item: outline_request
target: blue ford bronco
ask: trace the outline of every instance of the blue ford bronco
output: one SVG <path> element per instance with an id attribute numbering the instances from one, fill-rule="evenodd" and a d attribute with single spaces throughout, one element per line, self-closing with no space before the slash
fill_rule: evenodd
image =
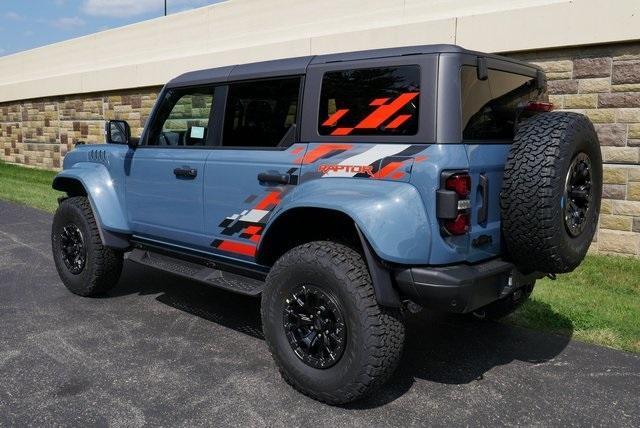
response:
<path id="1" fill-rule="evenodd" d="M 348 403 L 369 393 L 391 376 L 400 358 L 405 335 L 403 313 L 420 308 L 495 318 L 509 314 L 530 295 L 537 279 L 573 270 L 584 258 L 597 226 L 602 186 L 602 163 L 598 140 L 591 121 L 579 113 L 550 111 L 543 71 L 526 63 L 443 44 L 312 56 L 232 66 L 186 73 L 166 83 L 139 139 L 131 137 L 128 123 L 116 120 L 105 123 L 106 145 L 80 145 L 65 156 L 63 170 L 54 178 L 53 187 L 64 192 L 52 224 L 52 249 L 59 276 L 70 291 L 84 297 L 106 292 L 119 281 L 124 258 L 213 286 L 251 296 L 260 296 L 264 336 L 282 377 L 300 392 L 330 404 Z"/>

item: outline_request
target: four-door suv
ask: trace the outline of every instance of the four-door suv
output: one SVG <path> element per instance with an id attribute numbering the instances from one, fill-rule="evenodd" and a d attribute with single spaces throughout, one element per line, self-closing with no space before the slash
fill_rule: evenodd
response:
<path id="1" fill-rule="evenodd" d="M 593 126 L 583 115 L 553 111 L 546 101 L 544 73 L 529 64 L 446 45 L 409 47 L 306 57 L 232 66 L 187 73 L 166 84 L 139 140 L 132 140 L 127 122 L 111 121 L 106 123 L 106 145 L 81 145 L 64 157 L 64 170 L 55 177 L 53 187 L 69 195 L 61 199 L 52 227 L 53 256 L 62 281 L 74 293 L 85 296 L 108 291 L 119 280 L 125 252 L 130 260 L 231 291 L 261 298 L 264 335 L 283 378 L 299 391 L 329 404 L 346 403 L 367 394 L 391 375 L 400 359 L 405 332 L 401 313 L 418 307 L 495 318 L 509 314 L 531 293 L 537 278 L 573 270 L 583 259 L 596 230 L 602 185 L 601 154 Z"/>

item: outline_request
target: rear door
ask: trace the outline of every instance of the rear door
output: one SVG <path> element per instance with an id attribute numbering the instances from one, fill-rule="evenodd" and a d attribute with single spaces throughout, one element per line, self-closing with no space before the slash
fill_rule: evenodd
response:
<path id="1" fill-rule="evenodd" d="M 173 244 L 193 246 L 204 241 L 203 210 L 203 189 L 205 161 L 209 153 L 211 128 L 209 124 L 212 119 L 215 87 L 172 88 L 163 93 L 158 109 L 155 113 L 144 141 L 126 161 L 126 197 L 129 219 L 134 234 L 141 237 Z"/>
<path id="2" fill-rule="evenodd" d="M 530 102 L 536 100 L 539 96 L 534 70 L 518 66 L 518 73 L 489 68 L 487 80 L 478 80 L 476 66 L 462 65 L 460 73 L 461 82 L 462 120 L 462 134 L 469 160 L 469 170 L 474 184 L 471 199 L 472 211 L 469 256 L 471 262 L 500 254 L 500 195 L 504 167 L 513 139 L 518 120 L 526 113 L 525 109 Z"/>
<path id="3" fill-rule="evenodd" d="M 230 83 L 226 88 L 227 92 L 222 136 L 220 145 L 212 150 L 207 162 L 204 180 L 205 213 L 204 228 L 209 239 L 209 249 L 217 254 L 253 262 L 258 242 L 271 212 L 291 188 L 297 184 L 300 166 L 307 145 L 298 142 L 298 120 L 303 79 L 300 75 Z"/>

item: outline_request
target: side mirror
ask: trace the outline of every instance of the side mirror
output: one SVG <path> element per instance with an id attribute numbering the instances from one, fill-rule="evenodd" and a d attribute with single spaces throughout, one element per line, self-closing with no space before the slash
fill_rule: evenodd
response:
<path id="1" fill-rule="evenodd" d="M 121 120 L 111 120 L 106 122 L 105 127 L 106 142 L 109 144 L 126 144 L 131 147 L 135 147 L 137 140 L 133 140 L 131 137 L 131 132 L 129 124 L 125 121 Z"/>

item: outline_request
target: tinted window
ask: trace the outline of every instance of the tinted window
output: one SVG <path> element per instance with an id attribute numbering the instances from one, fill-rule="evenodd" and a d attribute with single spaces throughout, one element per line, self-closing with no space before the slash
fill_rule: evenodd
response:
<path id="1" fill-rule="evenodd" d="M 489 70 L 488 79 L 483 81 L 477 79 L 477 68 L 472 66 L 463 66 L 461 70 L 461 88 L 463 139 L 474 140 L 513 139 L 515 127 L 520 115 L 529 102 L 537 99 L 539 94 L 535 78 L 496 70 Z"/>
<path id="2" fill-rule="evenodd" d="M 285 79 L 266 80 L 251 82 L 230 84 L 224 122 L 223 146 L 253 146 L 272 147 L 288 145 L 294 141 L 300 82 L 300 78 L 289 78 Z"/>
<path id="3" fill-rule="evenodd" d="M 198 88 L 200 89 L 176 90 L 171 90 L 166 93 L 155 123 L 152 128 L 148 142 L 149 145 L 172 146 L 204 146 L 207 138 L 209 119 L 213 102 L 213 88 Z"/>
<path id="4" fill-rule="evenodd" d="M 420 78 L 418 66 L 389 67 L 348 70 L 324 73 L 320 101 L 318 130 L 321 135 L 416 135 L 418 128 Z"/>

